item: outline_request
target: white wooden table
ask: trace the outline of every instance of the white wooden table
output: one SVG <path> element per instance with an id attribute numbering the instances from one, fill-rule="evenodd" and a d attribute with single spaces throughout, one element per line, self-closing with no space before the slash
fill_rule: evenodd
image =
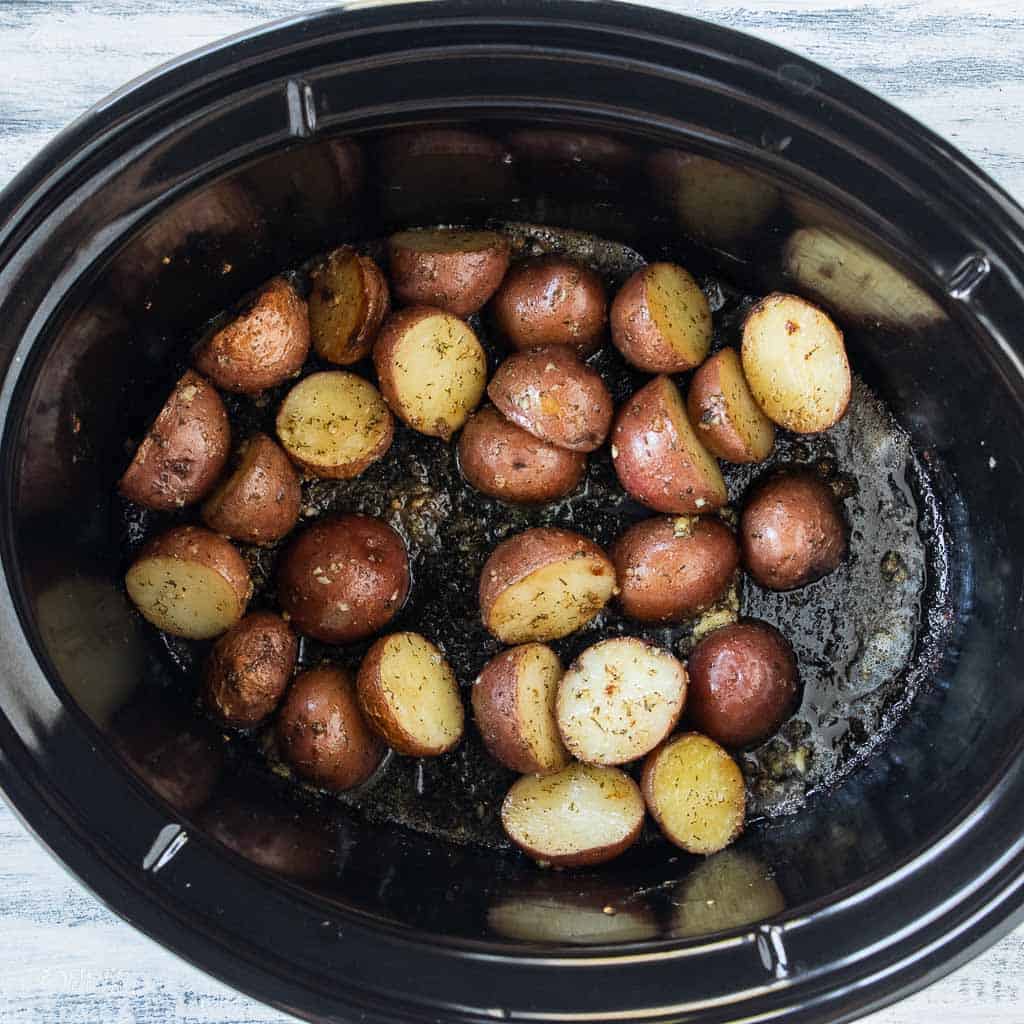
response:
<path id="1" fill-rule="evenodd" d="M 1008 190 L 1024 201 L 1024 3 L 1020 0 L 752 0 L 748 8 L 735 0 L 663 0 L 658 4 L 762 36 L 839 71 L 894 102 L 955 143 Z M 203 976 L 124 924 L 77 884 L 35 842 L 0 801 L 0 1022 L 59 1024 L 241 1024 L 283 1021 L 287 1018 Z M 63 126 L 114 87 L 180 53 L 266 21 L 324 5 L 287 0 L 0 0 L 0 187 Z M 1024 1020 L 1024 927 L 972 963 L 918 995 L 872 1017 L 869 1024 L 1021 1024 Z"/>

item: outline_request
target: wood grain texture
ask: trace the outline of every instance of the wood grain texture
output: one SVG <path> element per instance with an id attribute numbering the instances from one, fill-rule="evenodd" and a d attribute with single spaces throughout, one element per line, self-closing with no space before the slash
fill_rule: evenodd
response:
<path id="1" fill-rule="evenodd" d="M 1024 6 L 1017 0 L 767 0 L 746 6 L 722 0 L 664 0 L 654 4 L 762 36 L 839 71 L 890 100 L 955 143 L 1012 194 L 1024 199 Z M 103 907 L 44 852 L 0 803 L 0 1021 L 4 1024 L 264 1024 L 288 1019 L 214 982 L 132 930 Z M 0 0 L 0 187 L 60 129 L 112 89 L 180 53 L 261 23 L 323 6 L 285 0 Z M 1024 1018 L 1024 928 L 959 971 L 916 996 L 869 1018 L 869 1024 L 1019 1024 Z"/>

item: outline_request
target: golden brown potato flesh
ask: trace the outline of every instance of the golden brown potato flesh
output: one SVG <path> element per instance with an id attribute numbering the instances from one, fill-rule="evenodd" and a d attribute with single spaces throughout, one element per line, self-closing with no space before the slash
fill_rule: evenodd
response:
<path id="1" fill-rule="evenodd" d="M 298 631 L 329 643 L 348 643 L 371 635 L 386 625 L 402 606 L 408 594 L 410 583 L 408 556 L 402 538 L 384 521 L 366 515 L 348 514 L 339 517 L 320 520 L 296 536 L 283 553 L 278 563 L 277 586 L 279 603 Z"/>
<path id="2" fill-rule="evenodd" d="M 309 317 L 313 348 L 320 357 L 335 364 L 349 365 L 366 357 L 381 326 L 391 307 L 386 279 L 373 260 L 347 246 L 334 250 L 311 271 L 311 290 L 309 298 Z"/>
<path id="3" fill-rule="evenodd" d="M 214 486 L 227 461 L 231 434 L 227 413 L 218 392 L 206 379 L 189 370 L 178 382 L 136 451 L 118 486 L 121 494 L 130 500 L 153 510 L 167 510 L 183 507 L 199 500 Z"/>
<path id="4" fill-rule="evenodd" d="M 482 569 L 479 592 L 479 602 L 484 626 L 505 644 L 553 640 L 569 635 L 595 617 L 610 600 L 616 585 L 614 567 L 605 553 L 589 539 L 567 530 L 543 527 L 528 530 L 507 539 L 497 546 Z"/>
<path id="5" fill-rule="evenodd" d="M 400 632 L 381 638 L 371 647 L 359 669 L 357 684 L 360 705 L 369 724 L 393 749 L 402 754 L 419 757 L 436 756 L 453 748 L 461 740 L 464 729 L 464 710 L 454 672 L 438 648 L 423 636 L 412 632 Z"/>
<path id="6" fill-rule="evenodd" d="M 264 611 L 248 614 L 218 639 L 206 663 L 201 690 L 204 704 L 217 719 L 227 725 L 246 727 L 258 724 L 275 710 L 291 679 L 298 652 L 298 640 L 286 622 L 274 613 Z"/>
<path id="7" fill-rule="evenodd" d="M 678 622 L 695 616 L 724 597 L 739 565 L 739 548 L 733 533 L 717 518 L 689 516 L 651 518 L 637 523 L 620 536 L 610 550 L 620 588 L 618 599 L 625 616 L 644 622 Z"/>
<path id="8" fill-rule="evenodd" d="M 206 639 L 221 635 L 242 617 L 252 590 L 247 564 L 228 540 L 209 530 L 192 526 L 179 526 L 157 536 L 145 545 L 127 572 L 126 585 L 128 596 L 146 619 L 159 629 L 171 634 L 191 639 Z"/>
<path id="9" fill-rule="evenodd" d="M 236 540 L 256 544 L 271 544 L 281 539 L 294 527 L 299 518 L 301 502 L 301 488 L 298 474 L 284 451 L 266 434 L 256 434 L 240 447 L 237 467 L 214 491 L 203 505 L 201 514 L 206 526 Z"/>
<path id="10" fill-rule="evenodd" d="M 731 844 L 742 832 L 745 814 L 745 785 L 741 769 L 725 750 L 706 736 L 692 732 L 679 735 L 650 754 L 644 764 L 642 786 L 647 807 L 670 842 L 691 853 L 706 855 L 716 853 Z"/>
<path id="11" fill-rule="evenodd" d="M 761 586 L 774 590 L 791 590 L 811 583 L 834 571 L 841 563 L 847 552 L 847 530 L 840 503 L 827 483 L 809 470 L 783 470 L 773 474 L 755 486 L 744 507 L 740 523 L 740 537 L 744 566 Z"/>
<path id="12" fill-rule="evenodd" d="M 495 759 L 510 769 L 522 773 L 545 774 L 563 769 L 571 760 L 558 732 L 555 707 L 558 684 L 563 672 L 560 660 L 551 647 L 538 643 L 529 643 L 505 650 L 490 660 L 481 672 L 472 689 L 472 703 L 475 721 L 488 750 Z"/>
<path id="13" fill-rule="evenodd" d="M 507 274 L 492 303 L 494 321 L 500 333 L 516 348 L 523 349 L 552 345 L 571 346 L 584 356 L 594 352 L 602 341 L 607 323 L 607 298 L 602 280 L 593 270 L 560 256 L 549 255 L 528 260 L 513 267 Z"/>
<path id="14" fill-rule="evenodd" d="M 845 414 L 851 395 L 851 375 L 842 333 L 822 309 L 795 295 L 771 293 L 750 310 L 743 327 L 742 366 L 753 396 L 766 415 L 777 424 L 798 433 L 818 433 L 831 427 Z"/>
<path id="15" fill-rule="evenodd" d="M 611 331 L 613 343 L 631 365 L 650 373 L 674 373 L 689 370 L 701 363 L 709 351 L 712 335 L 712 315 L 707 299 L 694 278 L 682 267 L 669 263 L 653 263 L 635 272 L 618 292 L 611 308 Z"/>
<path id="16" fill-rule="evenodd" d="M 668 652 L 632 637 L 618 637 L 602 641 L 586 649 L 563 675 L 558 687 L 556 710 L 559 732 L 570 754 L 585 763 L 608 765 L 624 764 L 642 757 L 664 740 L 676 725 L 686 701 L 687 673 L 682 664 Z"/>
<path id="17" fill-rule="evenodd" d="M 486 406 L 473 414 L 461 432 L 458 443 L 459 465 L 466 480 L 471 486 L 485 494 L 503 501 L 518 503 L 541 503 L 561 498 L 575 490 L 586 471 L 587 459 L 585 454 L 564 449 L 540 440 L 508 420 L 492 406 Z"/>
<path id="18" fill-rule="evenodd" d="M 478 312 L 498 288 L 509 266 L 510 243 L 506 237 L 490 231 L 463 231 L 452 229 L 403 231 L 391 236 L 388 245 L 390 271 L 396 297 L 402 304 L 433 306 L 462 317 Z"/>
<path id="19" fill-rule="evenodd" d="M 764 461 L 771 454 L 775 438 L 775 426 L 756 403 L 748 385 L 738 353 L 733 348 L 724 348 L 702 364 L 693 377 L 688 394 L 687 407 L 691 421 L 702 443 L 712 455 L 733 463 L 755 463 Z"/>
<path id="20" fill-rule="evenodd" d="M 330 790 L 341 791 L 360 785 L 373 775 L 387 750 L 384 745 L 368 726 L 359 707 L 353 681 L 349 673 L 340 667 L 324 665 L 299 674 L 289 689 L 277 719 L 276 734 L 282 757 L 306 780 Z"/>
<path id="21" fill-rule="evenodd" d="M 392 442 L 394 427 L 392 416 L 381 395 L 372 384 L 353 373 L 345 371 L 327 371 L 312 374 L 295 385 L 284 398 L 277 414 L 276 428 L 279 439 L 291 458 L 302 468 L 316 476 L 334 479 L 346 479 L 359 475 L 372 463 L 386 454 Z"/>
<path id="22" fill-rule="evenodd" d="M 539 439 L 569 451 L 588 452 L 596 450 L 607 437 L 614 411 L 612 398 L 600 375 L 564 346 L 552 346 L 513 354 L 498 367 L 487 389 L 492 402 L 506 418 Z"/>
<path id="23" fill-rule="evenodd" d="M 433 307 L 414 306 L 392 315 L 385 324 L 374 345 L 373 359 L 384 397 L 394 413 L 415 431 L 447 440 L 464 424 L 483 396 L 487 371 L 485 354 L 472 328 L 457 317 Z"/>
<path id="24" fill-rule="evenodd" d="M 258 292 L 246 310 L 202 343 L 195 354 L 194 363 L 197 370 L 225 390 L 253 394 L 277 385 L 298 373 L 306 360 L 310 344 L 310 329 L 307 305 L 291 283 L 280 277 L 275 277 Z"/>
<path id="25" fill-rule="evenodd" d="M 644 820 L 644 802 L 637 784 L 622 771 L 612 768 L 572 763 L 559 772 L 543 776 L 525 775 L 513 785 L 503 801 L 501 813 L 503 827 L 509 839 L 533 859 L 545 866 L 581 866 L 599 864 L 615 858 L 635 842 L 639 835 Z"/>
<path id="26" fill-rule="evenodd" d="M 728 497 L 725 483 L 716 460 L 702 445 L 690 422 L 678 390 L 669 377 L 659 375 L 620 406 L 611 435 L 611 455 L 620 483 L 631 496 L 656 511 L 675 514 L 713 511 L 727 503 Z"/>

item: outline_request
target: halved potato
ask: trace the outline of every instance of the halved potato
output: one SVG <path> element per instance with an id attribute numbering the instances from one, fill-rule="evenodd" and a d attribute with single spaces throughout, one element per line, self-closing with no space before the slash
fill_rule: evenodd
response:
<path id="1" fill-rule="evenodd" d="M 622 771 L 611 768 L 573 763 L 556 773 L 544 776 L 524 776 L 511 787 L 502 804 L 501 817 L 506 834 L 513 843 L 544 866 L 580 866 L 597 864 L 613 859 L 633 844 L 640 834 L 644 818 L 644 802 L 637 784 Z"/>
<path id="2" fill-rule="evenodd" d="M 569 752 L 578 759 L 590 764 L 621 765 L 642 757 L 664 740 L 676 725 L 685 704 L 687 689 L 687 673 L 683 665 L 670 653 L 632 637 L 619 637 L 600 642 L 586 649 L 564 674 L 558 687 L 556 711 L 559 732 Z"/>
<path id="3" fill-rule="evenodd" d="M 390 273 L 397 300 L 408 305 L 421 304 L 440 308 L 461 318 L 477 312 L 497 290 L 509 266 L 510 242 L 505 236 L 489 231 L 462 231 L 453 229 L 403 231 L 391 236 L 388 243 Z"/>
<path id="4" fill-rule="evenodd" d="M 676 264 L 659 262 L 648 265 L 635 272 L 618 292 L 611 308 L 611 330 L 613 343 L 631 365 L 650 373 L 674 373 L 688 370 L 702 363 L 711 347 L 712 319 L 709 303 L 699 285 L 687 271 Z"/>
<path id="5" fill-rule="evenodd" d="M 725 750 L 709 738 L 691 731 L 678 736 L 650 754 L 644 765 L 642 785 L 647 806 L 668 840 L 688 852 L 707 855 L 723 849 L 735 840 L 743 830 L 745 811 L 745 783 L 739 766 Z"/>
<path id="6" fill-rule="evenodd" d="M 311 292 L 309 298 L 309 316 L 313 348 L 321 358 L 339 365 L 352 364 L 367 356 L 383 321 L 389 312 L 390 304 L 386 280 L 374 261 L 368 257 L 359 255 L 352 247 L 345 246 L 331 252 L 311 272 Z"/>
<path id="7" fill-rule="evenodd" d="M 651 905 L 640 902 L 613 906 L 603 901 L 601 892 L 592 895 L 590 878 L 584 892 L 577 888 L 565 892 L 563 878 L 555 876 L 562 894 L 530 893 L 524 897 L 519 894 L 495 901 L 488 909 L 487 922 L 490 929 L 502 936 L 523 941 L 551 944 L 566 943 L 584 945 L 635 942 L 659 938 L 661 928 Z M 538 875 L 542 881 L 548 876 Z"/>
<path id="8" fill-rule="evenodd" d="M 776 428 L 755 401 L 744 374 L 738 353 L 733 348 L 724 348 L 705 361 L 692 378 L 687 400 L 687 408 L 691 422 L 705 447 L 718 458 L 735 463 L 758 463 L 768 458 L 774 445 Z"/>
<path id="9" fill-rule="evenodd" d="M 392 416 L 381 395 L 372 384 L 353 373 L 345 371 L 327 371 L 312 374 L 295 385 L 284 398 L 277 414 L 276 425 L 278 436 L 289 455 L 298 465 L 316 476 L 333 479 L 347 479 L 358 475 L 387 452 L 392 442 L 394 427 Z"/>
<path id="10" fill-rule="evenodd" d="M 453 748 L 461 739 L 464 729 L 464 710 L 454 672 L 437 647 L 421 635 L 413 632 L 399 632 L 379 639 L 369 650 L 358 671 L 357 689 L 360 706 L 371 727 L 398 753 L 417 757 L 436 756 Z"/>
<path id="11" fill-rule="evenodd" d="M 146 544 L 126 574 L 126 586 L 129 597 L 146 619 L 159 629 L 174 635 L 194 639 L 204 639 L 218 636 L 240 620 L 252 591 L 248 568 L 241 555 L 228 540 L 204 528 L 192 526 L 177 526 L 159 535 Z"/>
<path id="12" fill-rule="evenodd" d="M 531 529 L 508 538 L 495 548 L 482 569 L 479 591 L 479 602 L 484 626 L 505 644 L 552 640 L 566 636 L 585 625 L 601 611 L 613 595 L 616 585 L 614 567 L 604 551 L 587 538 L 570 531 L 547 527 Z"/>
<path id="13" fill-rule="evenodd" d="M 433 307 L 414 306 L 392 315 L 385 324 L 373 347 L 373 358 L 383 394 L 389 406 L 411 429 L 447 440 L 464 424 L 483 396 L 487 371 L 485 354 L 472 328 L 457 317 Z"/>
<path id="14" fill-rule="evenodd" d="M 529 643 L 503 651 L 487 663 L 473 687 L 472 704 L 476 724 L 489 751 L 497 761 L 517 772 L 543 774 L 559 770 L 567 765 L 570 759 L 558 731 L 555 715 L 556 694 L 563 671 L 559 658 L 550 647 L 539 643 Z"/>
<path id="15" fill-rule="evenodd" d="M 691 425 L 677 388 L 668 376 L 659 376 L 640 389 L 620 407 L 612 433 L 611 453 L 615 470 L 622 485 L 633 498 L 658 511 L 675 514 L 712 511 L 726 504 L 728 497 L 725 482 L 716 461 L 701 443 Z"/>
<path id="16" fill-rule="evenodd" d="M 822 309 L 795 295 L 771 293 L 751 309 L 744 324 L 742 347 L 742 366 L 756 402 L 770 419 L 781 426 L 798 433 L 818 433 L 831 427 L 845 414 L 851 395 L 851 375 L 842 333 Z"/>

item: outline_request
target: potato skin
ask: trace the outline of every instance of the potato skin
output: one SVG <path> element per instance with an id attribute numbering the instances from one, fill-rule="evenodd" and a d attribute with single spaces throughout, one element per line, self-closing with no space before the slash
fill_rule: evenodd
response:
<path id="1" fill-rule="evenodd" d="M 437 307 L 462 318 L 478 312 L 497 290 L 509 267 L 510 242 L 503 236 L 493 232 L 493 242 L 486 248 L 464 249 L 452 251 L 417 249 L 402 243 L 408 236 L 427 232 L 402 232 L 391 237 L 388 247 L 390 275 L 396 299 L 406 305 L 424 305 Z"/>
<path id="2" fill-rule="evenodd" d="M 741 514 L 740 534 L 743 563 L 758 584 L 769 589 L 783 591 L 801 587 L 819 579 L 836 569 L 847 553 L 847 530 L 839 502 L 829 486 L 812 472 L 805 470 L 785 470 L 771 475 L 754 488 Z"/>
<path id="3" fill-rule="evenodd" d="M 468 483 L 478 491 L 503 501 L 519 503 L 542 503 L 564 497 L 577 487 L 587 468 L 585 454 L 560 448 L 539 439 L 508 420 L 492 406 L 485 406 L 473 415 L 462 430 L 457 447 L 461 471 Z"/>
<path id="4" fill-rule="evenodd" d="M 595 450 L 606 440 L 614 411 L 612 399 L 599 374 L 563 346 L 550 346 L 513 354 L 500 365 L 488 385 L 488 395 L 501 413 L 513 423 L 542 440 L 569 451 L 590 452 Z"/>
<path id="5" fill-rule="evenodd" d="M 699 517 L 654 517 L 635 524 L 617 539 L 610 550 L 620 588 L 619 603 L 627 617 L 646 622 L 668 622 L 685 620 L 708 608 L 725 595 L 739 565 L 739 548 L 733 533 L 718 519 Z"/>
<path id="6" fill-rule="evenodd" d="M 245 442 L 239 450 L 239 466 L 208 498 L 201 510 L 203 520 L 211 529 L 240 541 L 262 545 L 274 543 L 293 529 L 299 518 L 301 502 L 301 489 L 298 475 L 285 452 L 266 434 L 256 434 Z"/>
<path id="7" fill-rule="evenodd" d="M 698 643 L 689 657 L 690 689 L 687 714 L 694 727 L 725 747 L 739 748 L 755 745 L 770 737 L 796 709 L 799 689 L 797 662 L 791 645 L 773 626 L 757 620 L 745 620 L 716 629 Z"/>
<path id="8" fill-rule="evenodd" d="M 297 374 L 305 362 L 310 346 L 310 334 L 307 304 L 290 283 L 276 276 L 259 290 L 248 309 L 203 342 L 195 354 L 195 368 L 210 378 L 217 386 L 229 391 L 253 394 L 277 385 Z"/>
<path id="9" fill-rule="evenodd" d="M 231 726 L 246 727 L 258 724 L 273 712 L 284 693 L 293 673 L 298 652 L 298 639 L 284 620 L 272 612 L 261 611 L 248 614 L 218 639 L 206 663 L 201 688 L 201 696 L 206 707 L 221 722 Z"/>
<path id="10" fill-rule="evenodd" d="M 407 551 L 400 536 L 382 520 L 360 514 L 349 514 L 315 523 L 298 535 L 285 551 L 279 563 L 277 579 L 279 602 L 297 631 L 330 643 L 346 643 L 369 636 L 383 627 L 402 606 L 408 594 L 410 582 Z"/>
<path id="11" fill-rule="evenodd" d="M 205 378 L 190 370 L 182 376 L 138 447 L 118 486 L 120 493 L 129 500 L 154 510 L 170 510 L 191 504 L 203 498 L 215 484 L 227 461 L 230 447 L 230 425 L 225 407 L 217 391 Z"/>
<path id="12" fill-rule="evenodd" d="M 499 331 L 511 345 L 520 350 L 549 345 L 566 345 L 574 347 L 582 355 L 589 355 L 601 344 L 607 324 L 607 298 L 602 279 L 591 269 L 559 256 L 544 256 L 515 265 L 507 274 L 492 303 L 494 321 Z"/>
<path id="13" fill-rule="evenodd" d="M 348 246 L 332 251 L 311 273 L 311 292 L 308 300 L 312 342 L 319 356 L 337 365 L 350 365 L 369 355 L 374 340 L 391 307 L 387 282 L 377 264 L 368 257 L 356 254 Z M 330 279 L 341 270 L 345 262 L 355 259 L 361 278 L 360 313 L 361 322 L 356 332 L 344 340 L 344 347 L 340 349 L 336 346 L 335 296 Z"/>
<path id="14" fill-rule="evenodd" d="M 385 746 L 366 724 L 356 698 L 355 688 L 351 675 L 340 667 L 325 665 L 301 673 L 289 689 L 278 716 L 276 734 L 281 753 L 289 764 L 307 780 L 331 790 L 347 790 L 363 783 L 374 774 L 386 751 Z"/>

